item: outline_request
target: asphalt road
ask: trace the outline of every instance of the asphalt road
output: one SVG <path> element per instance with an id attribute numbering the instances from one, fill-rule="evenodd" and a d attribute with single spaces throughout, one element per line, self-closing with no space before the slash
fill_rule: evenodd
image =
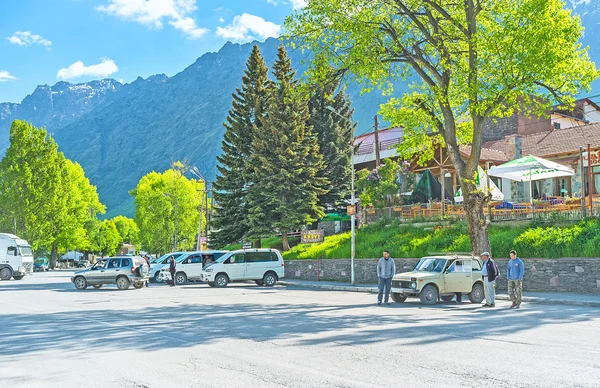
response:
<path id="1" fill-rule="evenodd" d="M 448 303 L 422 308 L 416 301 L 379 307 L 371 294 L 296 289 L 280 287 L 270 289 L 248 284 L 231 285 L 225 289 L 213 289 L 201 284 L 179 287 L 157 286 L 136 290 L 120 291 L 113 287 L 96 290 L 77 291 L 69 282 L 70 273 L 59 272 L 50 274 L 35 274 L 20 281 L 0 282 L 0 388 L 43 387 L 128 387 L 132 388 L 201 387 L 596 387 L 600 384 L 600 311 L 594 308 L 544 305 L 523 305 L 521 310 L 510 310 L 507 302 L 499 302 L 496 309 L 484 309 L 468 303 L 461 306 Z"/>

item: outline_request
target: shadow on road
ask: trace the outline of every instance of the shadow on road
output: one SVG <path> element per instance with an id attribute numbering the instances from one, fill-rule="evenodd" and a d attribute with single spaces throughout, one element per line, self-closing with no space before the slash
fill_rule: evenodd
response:
<path id="1" fill-rule="evenodd" d="M 497 337 L 542 326 L 587 321 L 600 317 L 597 310 L 563 306 L 547 306 L 518 311 L 499 309 L 482 311 L 465 309 L 463 314 L 420 314 L 419 307 L 408 305 L 380 307 L 366 305 L 288 304 L 265 305 L 261 304 L 203 305 L 182 303 L 173 306 L 144 308 L 125 311 L 102 309 L 53 313 L 0 314 L 0 324 L 3 334 L 0 338 L 0 355 L 14 357 L 31 352 L 59 349 L 78 352 L 132 349 L 151 350 L 186 347 L 213 342 L 227 338 L 266 341 L 298 338 L 297 345 L 306 346 L 327 343 L 334 345 L 356 345 L 380 342 L 401 338 L 418 345 L 436 342 L 469 340 L 475 337 Z M 318 338 L 304 337 L 312 334 L 319 334 Z M 440 309 L 448 309 L 448 305 L 440 305 Z M 345 329 L 355 329 L 350 335 Z M 411 306 L 415 311 L 406 312 Z"/>

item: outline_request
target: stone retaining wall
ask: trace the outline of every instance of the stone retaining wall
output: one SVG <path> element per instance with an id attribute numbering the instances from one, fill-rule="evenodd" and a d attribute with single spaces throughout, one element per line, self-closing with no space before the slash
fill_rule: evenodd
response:
<path id="1" fill-rule="evenodd" d="M 525 266 L 524 291 L 553 292 L 600 293 L 600 259 L 574 258 L 564 258 L 562 259 L 523 259 Z M 326 259 L 324 260 L 285 260 L 285 276 L 289 279 L 335 281 L 350 282 L 350 259 Z M 376 268 L 378 259 L 355 259 L 355 279 L 357 283 L 377 283 Z M 397 273 L 409 271 L 416 265 L 419 259 L 395 259 Z M 496 259 L 501 272 L 501 276 L 496 289 L 507 290 L 506 271 L 506 266 L 508 259 Z"/>

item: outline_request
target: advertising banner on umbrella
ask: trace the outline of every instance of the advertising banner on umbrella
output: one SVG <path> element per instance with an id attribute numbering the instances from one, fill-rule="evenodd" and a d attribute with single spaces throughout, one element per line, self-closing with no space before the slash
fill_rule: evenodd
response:
<path id="1" fill-rule="evenodd" d="M 488 177 L 484 170 L 479 166 L 475 175 L 475 181 L 477 188 L 484 192 L 488 192 L 488 179 L 490 184 L 489 188 L 489 192 L 491 192 L 493 202 L 494 201 L 500 201 L 504 199 L 504 195 L 499 189 Z M 455 203 L 460 203 L 464 201 L 461 188 L 459 188 L 456 193 L 454 199 Z"/>

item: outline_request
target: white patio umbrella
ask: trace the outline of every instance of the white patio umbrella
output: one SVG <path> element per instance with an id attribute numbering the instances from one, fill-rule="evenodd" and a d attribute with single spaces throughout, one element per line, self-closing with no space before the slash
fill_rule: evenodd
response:
<path id="1" fill-rule="evenodd" d="M 504 178 L 520 182 L 529 182 L 530 190 L 531 202 L 533 205 L 533 198 L 532 181 L 542 180 L 550 178 L 570 176 L 574 176 L 574 170 L 566 166 L 535 156 L 530 155 L 506 163 L 499 166 L 493 166 L 488 171 L 489 176 Z"/>
<path id="2" fill-rule="evenodd" d="M 488 180 L 488 176 L 482 168 L 478 165 L 478 174 L 475 179 L 477 188 L 487 193 L 490 193 L 493 201 L 501 201 L 504 199 L 504 195 L 494 183 L 490 180 Z M 455 203 L 463 203 L 464 199 L 461 188 L 459 188 L 456 193 L 454 199 Z M 488 186 L 488 181 L 489 183 L 489 189 Z"/>

